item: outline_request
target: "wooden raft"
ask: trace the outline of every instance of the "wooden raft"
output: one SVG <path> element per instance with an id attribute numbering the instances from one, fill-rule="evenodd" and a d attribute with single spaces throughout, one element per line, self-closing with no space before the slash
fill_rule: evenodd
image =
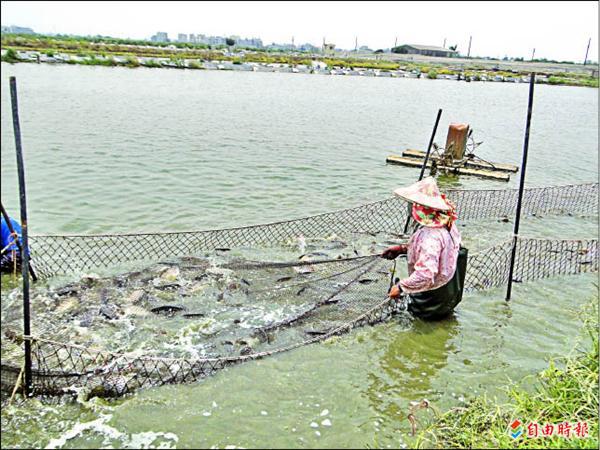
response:
<path id="1" fill-rule="evenodd" d="M 504 172 L 510 172 L 514 173 L 518 172 L 518 166 L 512 165 L 511 164 L 495 163 L 492 164 L 484 161 L 467 160 L 465 163 L 465 167 L 476 169 L 483 169 Z M 426 156 L 426 152 L 418 150 L 406 149 L 401 156 L 423 160 Z M 434 160 L 439 160 L 439 157 L 436 155 L 430 155 L 430 158 Z"/>
<path id="2" fill-rule="evenodd" d="M 469 175 L 501 181 L 510 181 L 510 176 L 508 173 L 496 172 L 492 170 L 479 169 L 470 167 L 457 167 L 438 165 L 437 168 L 442 171 L 461 175 Z M 389 155 L 386 160 L 387 163 L 402 165 L 410 167 L 421 167 L 423 163 L 423 158 L 408 157 L 395 155 Z M 427 169 L 431 167 L 431 159 L 426 165 Z"/>

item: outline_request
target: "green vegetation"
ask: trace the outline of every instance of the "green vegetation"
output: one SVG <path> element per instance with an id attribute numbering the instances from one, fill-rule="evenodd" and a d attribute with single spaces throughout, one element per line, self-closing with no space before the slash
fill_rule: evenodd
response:
<path id="1" fill-rule="evenodd" d="M 7 53 L 2 57 L 2 61 L 11 63 L 35 61 L 18 58 L 17 51 L 33 51 L 51 56 L 59 54 L 78 56 L 82 60 L 65 60 L 69 64 L 138 67 L 167 67 L 185 68 L 185 60 L 192 61 L 186 67 L 190 69 L 202 69 L 201 61 L 229 61 L 238 65 L 246 62 L 270 64 L 286 64 L 292 67 L 301 65 L 310 66 L 313 59 L 306 54 L 298 53 L 291 54 L 282 50 L 247 48 L 243 54 L 234 56 L 224 53 L 225 45 L 212 47 L 202 44 L 153 42 L 97 36 L 93 37 L 2 34 L 1 43 L 3 49 L 7 49 Z M 331 57 L 325 56 L 318 58 L 332 68 L 357 69 L 388 71 L 396 70 L 414 71 L 426 74 L 431 80 L 443 75 L 459 75 L 464 79 L 479 81 L 484 76 L 491 80 L 496 76 L 519 78 L 530 74 L 526 71 L 504 71 L 473 65 L 463 68 L 440 64 L 405 62 L 400 63 L 378 59 L 366 59 Z M 588 73 L 540 73 L 537 82 L 555 85 L 582 86 L 598 88 L 598 76 L 591 76 L 592 70 Z M 159 58 L 170 61 L 165 65 L 153 58 Z"/>
<path id="2" fill-rule="evenodd" d="M 6 53 L 6 54 L 2 56 L 1 60 L 2 62 L 15 63 L 20 61 L 16 51 L 12 49 L 9 48 Z"/>
<path id="3" fill-rule="evenodd" d="M 584 329 L 592 344 L 584 351 L 578 348 L 569 356 L 551 361 L 548 368 L 535 376 L 536 390 L 532 393 L 515 385 L 508 388 L 509 404 L 498 404 L 496 399 L 476 398 L 465 407 L 453 409 L 438 417 L 434 424 L 420 433 L 415 443 L 416 447 L 461 448 L 598 448 L 598 412 L 599 402 L 598 391 L 599 373 L 598 310 L 598 296 L 583 311 Z M 531 422 L 536 422 L 541 428 L 546 423 L 556 425 L 565 421 L 572 423 L 587 422 L 589 434 L 587 438 L 567 438 L 556 435 L 549 437 L 527 437 L 526 425 Z M 518 418 L 523 423 L 524 434 L 515 440 L 509 434 L 509 423 Z"/>

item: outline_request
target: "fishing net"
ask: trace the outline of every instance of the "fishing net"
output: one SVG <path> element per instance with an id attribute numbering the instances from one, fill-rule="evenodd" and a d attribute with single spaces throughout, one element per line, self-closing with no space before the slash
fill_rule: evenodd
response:
<path id="1" fill-rule="evenodd" d="M 38 275 L 42 277 L 112 267 L 121 263 L 135 261 L 154 261 L 160 258 L 199 254 L 206 250 L 247 246 L 266 246 L 279 244 L 301 236 L 308 238 L 335 235 L 361 234 L 374 235 L 381 233 L 401 235 L 407 217 L 406 202 L 396 197 L 348 209 L 291 220 L 265 224 L 225 229 L 185 232 L 59 236 L 39 235 L 29 236 L 32 257 Z M 598 183 L 525 189 L 522 210 L 522 215 L 565 214 L 598 214 Z M 514 217 L 518 193 L 516 189 L 499 190 L 447 190 L 448 197 L 456 203 L 461 221 Z"/>
<path id="2" fill-rule="evenodd" d="M 239 258 L 203 258 L 195 256 L 173 258 L 142 269 L 106 278 L 84 279 L 55 291 L 45 302 L 43 296 L 33 298 L 32 360 L 34 392 L 47 394 L 82 391 L 99 396 L 117 396 L 145 387 L 198 380 L 228 366 L 284 352 L 347 332 L 356 327 L 383 321 L 396 314 L 405 314 L 405 299 L 391 301 L 386 295 L 392 275 L 390 261 L 373 255 L 340 259 L 306 259 L 290 263 L 251 261 Z M 519 238 L 517 242 L 514 281 L 531 281 L 552 276 L 598 271 L 598 240 L 552 240 Z M 470 255 L 465 283 L 466 297 L 463 301 L 468 301 L 468 292 L 500 286 L 507 283 L 512 240 Z M 13 388 L 20 370 L 21 344 L 18 331 L 3 339 L 2 388 Z M 137 326 L 119 331 L 125 339 L 109 348 L 97 346 L 92 338 L 103 333 L 117 334 L 117 325 L 135 321 Z M 60 324 L 44 320 L 57 310 L 79 322 L 79 328 L 63 330 Z M 99 328 L 80 335 L 78 330 L 90 311 L 94 313 Z M 131 317 L 125 314 L 131 303 L 138 305 Z M 160 337 L 177 332 L 175 341 Z M 166 293 L 159 298 L 152 298 L 157 291 Z M 137 346 L 136 340 L 148 346 Z"/>

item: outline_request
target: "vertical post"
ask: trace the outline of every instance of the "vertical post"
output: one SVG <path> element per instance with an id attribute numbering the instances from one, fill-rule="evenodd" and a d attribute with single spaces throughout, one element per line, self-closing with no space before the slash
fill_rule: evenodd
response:
<path id="1" fill-rule="evenodd" d="M 397 48 L 397 37 L 395 37 L 394 49 L 396 46 Z"/>
<path id="2" fill-rule="evenodd" d="M 533 61 L 535 56 L 535 48 L 533 48 L 531 59 L 531 61 Z"/>
<path id="3" fill-rule="evenodd" d="M 533 104 L 535 79 L 535 73 L 532 71 L 530 78 L 528 108 L 522 160 L 521 169 L 520 180 L 517 203 L 515 220 L 513 234 L 513 239 L 510 264 L 507 290 L 506 297 L 506 301 L 509 301 L 511 297 L 512 285 L 515 261 L 517 243 L 519 231 L 520 219 L 523 193 L 524 189 L 526 170 L 528 151 L 530 131 L 531 120 Z"/>
<path id="4" fill-rule="evenodd" d="M 471 46 L 472 40 L 472 36 L 470 36 L 468 50 L 467 58 L 471 57 L 470 56 Z"/>
<path id="5" fill-rule="evenodd" d="M 591 42 L 591 38 L 589 38 L 587 47 L 586 52 L 586 53 L 583 65 L 586 65 L 587 63 L 587 61 L 589 49 Z"/>
<path id="6" fill-rule="evenodd" d="M 443 46 L 441 47 L 446 48 L 446 38 L 444 38 L 443 45 Z"/>
<path id="7" fill-rule="evenodd" d="M 442 112 L 441 107 L 438 112 L 432 133 L 430 139 L 425 157 L 422 164 L 420 173 L 418 181 L 423 180 L 424 172 L 428 162 L 431 150 L 441 116 Z M 411 217 L 410 214 L 408 214 L 403 231 L 403 235 L 407 232 Z"/>
<path id="8" fill-rule="evenodd" d="M 17 90 L 15 76 L 10 76 L 10 87 L 12 111 L 17 163 L 19 187 L 20 199 L 20 207 L 22 234 L 22 239 L 21 268 L 23 283 L 23 317 L 24 339 L 24 373 L 25 377 L 24 388 L 24 393 L 26 397 L 31 395 L 32 391 L 32 370 L 30 330 L 30 310 L 29 287 L 29 253 L 26 198 L 24 164 L 21 141 L 21 135 L 18 111 Z"/>

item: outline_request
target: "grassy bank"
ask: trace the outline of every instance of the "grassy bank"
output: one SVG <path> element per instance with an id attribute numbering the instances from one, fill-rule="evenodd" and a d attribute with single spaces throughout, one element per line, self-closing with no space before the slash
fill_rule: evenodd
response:
<path id="1" fill-rule="evenodd" d="M 508 387 L 508 403 L 499 404 L 496 399 L 480 398 L 474 399 L 465 407 L 453 409 L 440 416 L 428 429 L 421 431 L 414 445 L 419 448 L 598 448 L 598 410 L 599 406 L 598 389 L 599 352 L 598 339 L 598 296 L 583 311 L 586 338 L 585 351 L 578 347 L 569 356 L 552 360 L 547 369 L 534 376 L 535 393 L 514 385 Z M 534 422 L 539 424 L 541 433 L 542 425 L 547 423 L 556 425 L 565 421 L 573 423 L 587 421 L 590 437 L 582 439 L 573 437 L 569 438 L 558 436 L 536 438 L 527 436 L 527 423 Z M 516 418 L 522 422 L 523 434 L 515 440 L 509 433 L 509 426 Z"/>
<path id="2" fill-rule="evenodd" d="M 485 69 L 475 65 L 463 68 L 452 67 L 451 63 L 439 64 L 408 62 L 397 62 L 375 59 L 345 58 L 323 55 L 318 56 L 299 52 L 288 53 L 254 49 L 246 49 L 242 52 L 230 53 L 224 48 L 214 48 L 201 44 L 161 43 L 103 38 L 98 40 L 60 36 L 21 35 L 3 34 L 1 41 L 2 48 L 12 53 L 2 56 L 2 61 L 11 63 L 35 61 L 18 59 L 17 51 L 30 51 L 51 56 L 60 54 L 79 57 L 63 62 L 69 64 L 138 67 L 162 67 L 163 65 L 150 58 L 167 58 L 173 63 L 169 66 L 175 68 L 202 69 L 201 63 L 207 61 L 228 61 L 238 64 L 244 63 L 285 64 L 292 66 L 304 65 L 310 67 L 313 60 L 317 59 L 327 64 L 328 68 L 361 69 L 385 71 L 394 71 L 398 70 L 417 73 L 423 78 L 435 79 L 447 75 L 455 75 L 470 81 L 490 80 L 498 76 L 509 79 L 529 76 L 529 71 L 505 71 Z M 539 73 L 538 83 L 573 86 L 599 87 L 598 77 L 593 77 L 588 74 L 574 73 Z M 115 61 L 114 57 L 118 57 L 124 61 Z M 184 64 L 185 60 L 192 62 L 188 65 Z"/>

